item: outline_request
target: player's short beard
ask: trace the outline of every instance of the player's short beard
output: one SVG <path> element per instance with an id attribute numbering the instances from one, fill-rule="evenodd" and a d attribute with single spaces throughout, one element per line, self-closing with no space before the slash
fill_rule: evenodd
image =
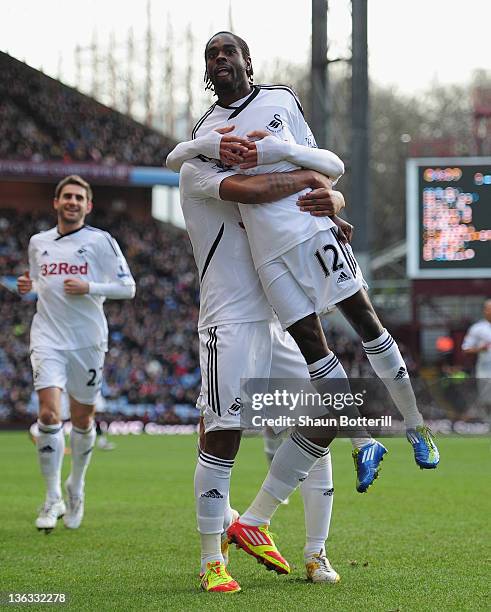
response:
<path id="1" fill-rule="evenodd" d="M 228 82 L 224 82 L 214 83 L 213 82 L 214 90 L 218 97 L 223 94 L 233 93 L 237 89 L 238 85 L 236 77 Z"/>
<path id="2" fill-rule="evenodd" d="M 220 99 L 220 94 L 228 94 L 233 93 L 237 91 L 241 88 L 243 81 L 242 77 L 239 71 L 232 67 L 232 78 L 227 82 L 216 82 L 212 81 L 215 93 Z"/>

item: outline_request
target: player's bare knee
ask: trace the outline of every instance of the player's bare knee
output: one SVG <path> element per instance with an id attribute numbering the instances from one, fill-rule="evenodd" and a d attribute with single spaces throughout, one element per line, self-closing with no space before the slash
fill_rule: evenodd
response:
<path id="1" fill-rule="evenodd" d="M 95 406 L 78 403 L 74 398 L 70 397 L 70 404 L 71 420 L 72 424 L 79 429 L 87 430 L 93 425 L 95 413 Z"/>
<path id="2" fill-rule="evenodd" d="M 317 437 L 309 438 L 309 440 L 315 444 L 320 447 L 327 448 L 331 442 L 332 438 L 328 436 L 320 435 L 315 436 Z"/>
<path id="3" fill-rule="evenodd" d="M 294 339 L 307 363 L 313 363 L 323 358 L 328 354 L 328 350 L 321 324 L 317 313 L 312 313 L 290 326 L 287 330 Z"/>
<path id="4" fill-rule="evenodd" d="M 368 342 L 377 339 L 383 333 L 383 327 L 373 309 L 374 308 L 369 308 L 360 314 L 359 325 L 359 335 L 364 342 Z"/>
<path id="5" fill-rule="evenodd" d="M 380 337 L 383 331 L 383 327 L 365 290 L 360 290 L 357 293 L 338 304 L 339 308 L 350 323 L 356 332 L 365 343 Z"/>
<path id="6" fill-rule="evenodd" d="M 55 403 L 51 401 L 41 401 L 39 407 L 39 415 L 38 417 L 40 422 L 45 425 L 55 425 L 61 422 L 59 412 Z"/>
<path id="7" fill-rule="evenodd" d="M 86 430 L 93 426 L 94 420 L 92 414 L 80 414 L 76 416 L 72 415 L 71 419 L 72 425 L 79 429 Z"/>
<path id="8" fill-rule="evenodd" d="M 238 451 L 241 437 L 241 432 L 238 430 L 217 430 L 206 433 L 204 437 L 204 452 L 223 459 L 234 459 Z"/>

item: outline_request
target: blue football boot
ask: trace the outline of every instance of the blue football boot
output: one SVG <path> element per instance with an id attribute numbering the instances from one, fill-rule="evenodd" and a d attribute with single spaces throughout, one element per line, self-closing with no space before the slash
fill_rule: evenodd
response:
<path id="1" fill-rule="evenodd" d="M 418 426 L 415 428 L 406 429 L 406 437 L 413 447 L 415 461 L 421 469 L 433 469 L 437 467 L 440 458 L 438 449 L 433 439 L 431 430 L 426 426 Z"/>
<path id="2" fill-rule="evenodd" d="M 378 476 L 379 471 L 381 467 L 380 465 L 384 455 L 389 451 L 379 442 L 374 440 L 360 448 L 354 449 L 352 454 L 355 466 L 357 477 L 356 486 L 356 490 L 361 493 L 365 492 Z"/>

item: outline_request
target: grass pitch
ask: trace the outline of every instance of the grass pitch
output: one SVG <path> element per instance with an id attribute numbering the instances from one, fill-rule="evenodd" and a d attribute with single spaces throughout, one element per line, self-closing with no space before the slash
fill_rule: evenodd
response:
<path id="1" fill-rule="evenodd" d="M 193 480 L 196 437 L 118 437 L 115 452 L 95 451 L 87 478 L 86 517 L 79 531 L 69 531 L 61 524 L 48 536 L 36 531 L 33 523 L 43 494 L 35 450 L 25 433 L 1 433 L 0 438 L 0 588 L 1 592 L 46 593 L 68 592 L 70 600 L 64 607 L 75 610 L 272 610 L 318 610 L 432 611 L 490 609 L 486 594 L 490 569 L 489 534 L 490 506 L 489 483 L 490 439 L 438 438 L 443 461 L 436 471 L 421 471 L 415 466 L 410 445 L 404 440 L 387 440 L 388 452 L 380 478 L 366 495 L 356 494 L 349 443 L 337 440 L 332 449 L 336 497 L 327 554 L 342 578 L 338 585 L 316 585 L 305 583 L 302 553 L 304 533 L 301 497 L 296 492 L 289 506 L 279 508 L 272 525 L 279 547 L 294 568 L 290 576 L 278 576 L 266 570 L 245 553 L 234 548 L 231 552 L 230 572 L 241 584 L 243 593 L 217 596 L 198 591 L 199 549 L 194 515 Z M 243 511 L 267 473 L 260 439 L 245 439 L 232 478 L 232 504 Z M 46 605 L 30 605 L 29 610 L 46 609 Z M 66 477 L 70 457 L 65 458 L 64 473 Z"/>

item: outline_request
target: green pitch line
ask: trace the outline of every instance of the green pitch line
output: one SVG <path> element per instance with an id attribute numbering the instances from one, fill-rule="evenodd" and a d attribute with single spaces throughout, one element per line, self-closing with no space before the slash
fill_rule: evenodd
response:
<path id="1" fill-rule="evenodd" d="M 341 577 L 339 585 L 314 585 L 305 583 L 302 551 L 304 534 L 301 498 L 296 492 L 289 506 L 279 508 L 272 525 L 280 549 L 295 569 L 290 576 L 274 576 L 241 551 L 231 550 L 230 572 L 242 585 L 243 593 L 223 597 L 198 591 L 199 551 L 195 524 L 192 480 L 196 454 L 194 437 L 118 437 L 116 451 L 106 453 L 96 450 L 87 476 L 86 518 L 78 531 L 67 531 L 61 523 L 49 536 L 37 532 L 33 523 L 43 496 L 35 449 L 26 434 L 0 433 L 0 592 L 67 592 L 71 602 L 61 609 L 86 610 L 211 610 L 334 610 L 415 611 L 488 610 L 485 592 L 490 569 L 489 536 L 489 484 L 490 438 L 438 438 L 443 461 L 436 471 L 421 471 L 415 466 L 410 445 L 403 440 L 387 440 L 389 451 L 379 479 L 366 495 L 355 493 L 350 444 L 337 440 L 332 449 L 335 497 L 328 556 Z M 232 504 L 243 511 L 265 476 L 266 468 L 261 439 L 245 439 L 232 480 Z M 29 606 L 29 610 L 47 610 L 45 606 Z"/>

